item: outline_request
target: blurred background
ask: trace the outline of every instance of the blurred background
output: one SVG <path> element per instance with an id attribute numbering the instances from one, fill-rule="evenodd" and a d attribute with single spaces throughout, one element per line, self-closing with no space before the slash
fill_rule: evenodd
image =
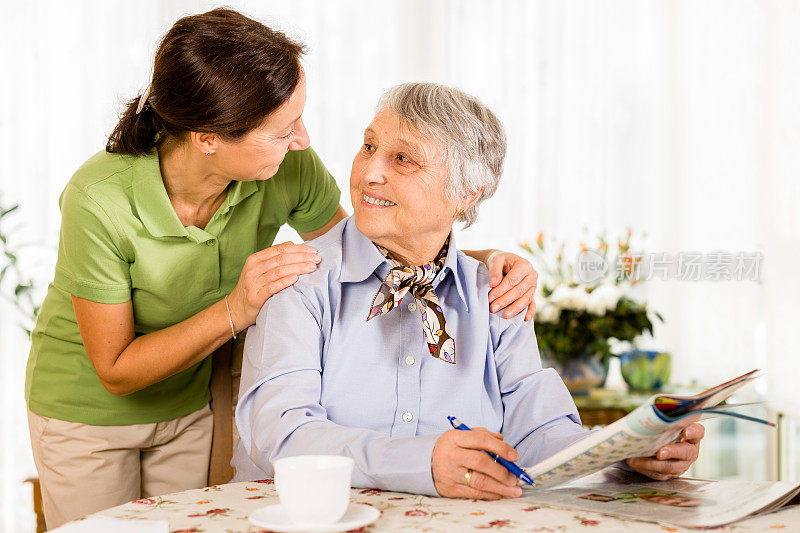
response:
<path id="1" fill-rule="evenodd" d="M 520 243 L 566 243 L 563 259 L 572 264 L 581 244 L 605 233 L 612 250 L 631 228 L 633 250 L 664 254 L 744 254 L 761 258 L 754 274 L 737 279 L 666 276 L 636 286 L 632 295 L 665 318 L 637 346 L 670 352 L 672 387 L 708 387 L 757 367 L 767 371 L 743 400 L 766 402 L 756 409 L 781 423 L 781 431 L 724 421 L 709 421 L 703 459 L 695 475 L 755 480 L 800 479 L 800 431 L 792 419 L 800 413 L 797 384 L 800 367 L 798 343 L 800 227 L 800 2 L 755 1 L 385 1 L 296 1 L 231 1 L 225 4 L 307 43 L 308 100 L 304 117 L 314 146 L 345 193 L 341 203 L 351 212 L 348 190 L 349 167 L 381 91 L 400 82 L 423 80 L 455 85 L 482 99 L 504 121 L 509 141 L 505 173 L 497 194 L 483 205 L 477 224 L 455 234 L 461 248 L 500 248 L 525 255 Z M 179 17 L 220 6 L 213 2 L 190 0 L 3 2 L 0 29 L 0 206 L 19 208 L 0 219 L 4 255 L 0 321 L 0 531 L 33 531 L 31 488 L 23 480 L 34 476 L 23 396 L 24 371 L 29 347 L 25 310 L 38 304 L 53 276 L 59 229 L 58 197 L 73 172 L 90 156 L 103 148 L 123 103 L 147 87 L 158 39 Z M 287 229 L 275 241 L 299 238 Z"/>

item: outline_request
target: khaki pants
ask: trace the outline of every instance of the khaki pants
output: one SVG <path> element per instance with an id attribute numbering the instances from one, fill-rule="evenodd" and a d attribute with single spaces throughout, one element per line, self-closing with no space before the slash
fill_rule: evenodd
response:
<path id="1" fill-rule="evenodd" d="M 27 410 L 34 460 L 40 479 L 46 526 L 50 529 L 86 515 L 136 499 L 206 486 L 213 427 L 213 419 L 211 409 L 207 406 L 191 414 L 166 422 L 120 426 L 95 426 L 43 417 Z"/>

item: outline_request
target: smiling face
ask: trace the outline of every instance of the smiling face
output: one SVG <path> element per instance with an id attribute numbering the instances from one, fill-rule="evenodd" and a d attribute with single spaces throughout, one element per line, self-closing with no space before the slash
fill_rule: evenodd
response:
<path id="1" fill-rule="evenodd" d="M 265 180 L 275 175 L 288 150 L 301 150 L 309 147 L 310 139 L 302 119 L 306 96 L 306 84 L 303 76 L 289 99 L 273 112 L 261 126 L 249 132 L 239 140 L 227 141 L 217 138 L 213 151 L 214 157 L 210 161 L 214 167 L 211 172 L 239 181 Z"/>
<path id="2" fill-rule="evenodd" d="M 445 197 L 446 168 L 437 142 L 426 138 L 387 108 L 378 113 L 364 133 L 364 141 L 353 162 L 350 181 L 350 188 L 356 226 L 364 235 L 412 264 L 421 264 L 434 258 L 450 231 L 458 208 L 458 203 Z"/>

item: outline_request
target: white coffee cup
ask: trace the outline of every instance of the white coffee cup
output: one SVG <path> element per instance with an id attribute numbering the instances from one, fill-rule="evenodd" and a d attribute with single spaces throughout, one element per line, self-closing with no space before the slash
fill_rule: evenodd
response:
<path id="1" fill-rule="evenodd" d="M 329 455 L 302 455 L 279 459 L 273 463 L 275 474 L 275 484 L 281 505 L 294 524 L 305 524 L 314 526 L 335 524 L 344 515 L 349 503 L 351 477 L 354 464 L 353 458 Z"/>

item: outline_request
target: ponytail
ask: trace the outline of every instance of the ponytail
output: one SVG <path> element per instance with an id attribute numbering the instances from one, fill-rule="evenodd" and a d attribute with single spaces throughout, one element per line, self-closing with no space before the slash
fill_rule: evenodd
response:
<path id="1" fill-rule="evenodd" d="M 158 144 L 157 135 L 163 128 L 163 122 L 149 103 L 143 107 L 138 114 L 137 110 L 141 96 L 129 101 L 127 106 L 118 123 L 109 137 L 106 148 L 106 152 L 133 155 L 144 155 L 152 151 Z"/>

